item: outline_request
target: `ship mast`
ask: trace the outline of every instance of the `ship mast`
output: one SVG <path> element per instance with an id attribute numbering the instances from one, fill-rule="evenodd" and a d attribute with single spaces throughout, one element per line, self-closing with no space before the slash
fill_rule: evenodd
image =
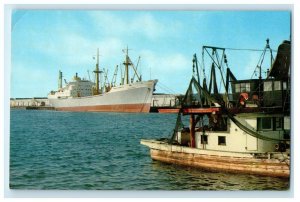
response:
<path id="1" fill-rule="evenodd" d="M 126 49 L 123 49 L 123 51 L 126 55 L 125 61 L 123 63 L 124 67 L 125 65 L 125 70 L 124 74 L 125 84 L 129 84 L 130 83 L 129 72 L 129 66 L 131 66 L 134 72 L 134 74 L 132 78 L 131 79 L 131 84 L 133 81 L 135 76 L 137 76 L 138 80 L 136 81 L 142 81 L 142 79 L 141 75 L 138 74 L 137 69 L 131 60 L 128 54 L 128 45 Z M 140 57 L 139 57 L 137 65 L 138 66 L 140 59 Z M 124 82 L 121 83 L 124 84 Z"/>
<path id="2" fill-rule="evenodd" d="M 99 94 L 99 74 L 103 72 L 99 70 L 99 47 L 97 50 L 97 58 L 96 69 L 93 71 L 96 75 L 96 95 Z"/>
<path id="3" fill-rule="evenodd" d="M 129 70 L 128 68 L 131 63 L 130 62 L 128 54 L 128 45 L 127 47 L 124 51 L 123 49 L 123 52 L 126 51 L 125 54 L 126 54 L 124 63 L 123 63 L 125 66 L 125 84 L 129 84 Z"/>

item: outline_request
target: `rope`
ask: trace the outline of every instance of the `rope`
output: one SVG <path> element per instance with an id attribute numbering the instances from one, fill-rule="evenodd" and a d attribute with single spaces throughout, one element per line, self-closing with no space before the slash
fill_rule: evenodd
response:
<path id="1" fill-rule="evenodd" d="M 245 49 L 241 48 L 225 48 L 226 50 L 241 51 L 251 51 L 262 52 L 265 50 L 263 49 L 257 49 L 243 48 Z M 273 52 L 277 52 L 278 51 L 272 50 Z"/>
<path id="2" fill-rule="evenodd" d="M 176 92 L 165 85 L 164 85 L 161 81 L 157 83 L 157 86 L 161 88 L 163 90 L 171 94 L 176 94 Z"/>

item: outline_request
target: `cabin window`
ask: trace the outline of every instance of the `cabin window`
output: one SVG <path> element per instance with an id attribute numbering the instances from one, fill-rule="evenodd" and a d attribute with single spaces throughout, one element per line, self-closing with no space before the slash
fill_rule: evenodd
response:
<path id="1" fill-rule="evenodd" d="M 250 92 L 250 83 L 241 83 L 241 88 L 240 92 Z"/>
<path id="2" fill-rule="evenodd" d="M 273 124 L 272 117 L 266 117 L 262 118 L 258 118 L 258 130 L 273 130 Z"/>
<path id="3" fill-rule="evenodd" d="M 287 88 L 287 82 L 283 82 L 283 90 L 286 90 Z"/>
<path id="4" fill-rule="evenodd" d="M 274 121 L 275 130 L 282 130 L 283 128 L 283 118 L 281 117 L 276 117 L 275 116 Z"/>
<path id="5" fill-rule="evenodd" d="M 218 145 L 226 145 L 226 137 L 224 136 L 218 136 Z"/>
<path id="6" fill-rule="evenodd" d="M 250 83 L 238 83 L 240 84 L 235 84 L 235 91 L 236 93 L 243 92 L 250 92 Z"/>
<path id="7" fill-rule="evenodd" d="M 265 82 L 264 83 L 264 91 L 272 91 L 272 81 L 267 81 Z"/>
<path id="8" fill-rule="evenodd" d="M 246 90 L 246 83 L 241 83 L 241 88 L 240 92 L 245 92 Z"/>
<path id="9" fill-rule="evenodd" d="M 236 93 L 239 93 L 240 91 L 240 84 L 235 84 L 235 89 Z"/>
<path id="10" fill-rule="evenodd" d="M 261 125 L 263 130 L 271 130 L 272 128 L 272 118 L 262 118 Z"/>
<path id="11" fill-rule="evenodd" d="M 246 83 L 246 92 L 250 92 L 250 83 Z"/>
<path id="12" fill-rule="evenodd" d="M 279 81 L 274 81 L 274 90 L 281 90 L 281 82 Z"/>
<path id="13" fill-rule="evenodd" d="M 208 138 L 207 137 L 209 136 L 205 135 L 201 135 L 201 144 L 208 144 Z"/>

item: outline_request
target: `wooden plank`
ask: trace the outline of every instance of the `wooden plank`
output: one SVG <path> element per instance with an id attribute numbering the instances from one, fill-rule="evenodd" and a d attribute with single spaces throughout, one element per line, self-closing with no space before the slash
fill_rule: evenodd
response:
<path id="1" fill-rule="evenodd" d="M 198 113 L 202 114 L 209 113 L 218 112 L 222 109 L 218 108 L 185 108 L 187 109 L 183 109 L 183 113 L 194 114 L 200 114 Z"/>
<path id="2" fill-rule="evenodd" d="M 204 114 L 209 113 L 218 112 L 222 109 L 218 108 L 185 108 L 187 109 L 183 109 L 182 112 L 186 114 Z M 157 112 L 162 113 L 178 113 L 179 111 L 179 109 L 178 108 L 168 109 L 164 109 L 162 108 L 157 110 L 159 111 Z"/>

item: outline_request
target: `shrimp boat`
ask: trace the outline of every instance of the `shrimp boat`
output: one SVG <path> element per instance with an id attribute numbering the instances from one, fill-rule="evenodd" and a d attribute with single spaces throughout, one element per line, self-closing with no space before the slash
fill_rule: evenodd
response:
<path id="1" fill-rule="evenodd" d="M 97 60 L 96 67 L 94 71 L 96 78 L 96 82 L 80 78 L 76 72 L 76 74 L 71 82 L 67 83 L 65 80 L 66 86 L 62 87 L 62 72 L 59 71 L 59 83 L 57 91 L 51 91 L 48 95 L 48 99 L 51 106 L 60 111 L 81 111 L 104 112 L 143 112 L 145 113 L 150 112 L 150 106 L 154 89 L 157 82 L 157 80 L 142 81 L 142 77 L 137 73 L 137 69 L 128 55 L 128 48 L 122 51 L 126 53 L 124 64 L 125 67 L 124 76 L 121 72 L 121 80 L 120 85 L 116 85 L 116 81 L 118 66 L 116 66 L 114 76 L 110 84 L 107 80 L 107 71 L 99 68 L 99 48 L 97 52 Z M 129 67 L 132 67 L 134 74 L 130 79 L 129 75 Z M 105 80 L 101 82 L 104 73 Z M 138 80 L 134 81 L 135 77 Z"/>
<path id="2" fill-rule="evenodd" d="M 227 172 L 253 174 L 288 178 L 290 174 L 290 89 L 291 83 L 290 76 L 291 46 L 290 41 L 285 41 L 278 47 L 277 56 L 272 61 L 271 68 L 267 73 L 266 78 L 262 78 L 262 69 L 260 64 L 256 69 L 259 74 L 259 79 L 237 80 L 228 66 L 227 59 L 224 48 L 204 46 L 202 50 L 209 55 L 212 61 L 211 66 L 209 87 L 206 83 L 206 77 L 200 80 L 197 59 L 195 54 L 193 69 L 195 73 L 192 78 L 178 113 L 174 131 L 171 137 L 152 140 L 141 139 L 141 144 L 150 148 L 151 159 L 158 161 L 209 170 Z M 225 92 L 219 93 L 216 78 L 220 78 Z M 268 40 L 262 55 L 270 49 L 272 59 L 272 52 Z M 226 79 L 225 81 L 221 71 L 226 66 Z M 216 76 L 216 71 L 220 69 L 220 77 Z M 183 118 L 187 119 L 185 124 Z"/>

